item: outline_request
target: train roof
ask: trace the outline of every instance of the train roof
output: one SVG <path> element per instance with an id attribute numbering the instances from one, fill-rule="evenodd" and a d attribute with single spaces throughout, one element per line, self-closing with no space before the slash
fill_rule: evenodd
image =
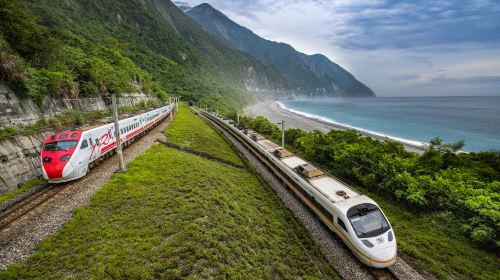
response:
<path id="1" fill-rule="evenodd" d="M 279 148 L 280 148 L 280 146 L 271 141 L 264 139 L 265 140 L 260 140 L 256 142 L 266 150 L 273 150 Z"/>
<path id="2" fill-rule="evenodd" d="M 347 213 L 347 212 L 351 207 L 362 204 L 367 203 L 373 204 L 380 208 L 377 203 L 367 196 L 362 194 L 358 195 L 349 199 L 345 199 L 336 203 L 335 204 L 339 210 L 343 212 L 343 213 Z"/>
<path id="3" fill-rule="evenodd" d="M 351 198 L 359 196 L 360 194 L 345 185 L 341 182 L 331 177 L 327 176 L 323 176 L 316 178 L 311 178 L 309 181 L 310 184 L 332 202 L 334 203 L 345 200 Z"/>
<path id="4" fill-rule="evenodd" d="M 113 124 L 113 117 L 106 117 L 94 121 L 94 124 L 90 125 L 85 125 L 72 130 L 68 130 L 50 135 L 46 138 L 45 142 L 49 142 L 59 140 L 75 140 L 77 137 L 79 140 L 81 133 L 86 132 L 99 128 L 104 125 Z M 142 110 L 132 113 L 123 113 L 119 114 L 119 119 L 120 121 L 132 118 L 139 118 L 142 114 L 150 112 L 168 106 L 168 104 L 159 108 L 155 108 L 148 111 Z M 65 134 L 69 135 L 67 139 L 60 139 L 61 135 Z M 78 133 L 78 136 L 75 136 L 75 133 Z"/>
<path id="5" fill-rule="evenodd" d="M 75 140 L 79 140 L 82 133 L 82 130 L 72 130 L 70 131 L 66 131 L 49 135 L 44 142 L 47 143 L 55 141 L 64 141 Z"/>
<path id="6" fill-rule="evenodd" d="M 309 162 L 307 162 L 301 158 L 296 156 L 293 156 L 289 157 L 281 159 L 282 162 L 287 166 L 292 169 L 294 169 L 298 166 L 303 164 L 307 164 Z"/>

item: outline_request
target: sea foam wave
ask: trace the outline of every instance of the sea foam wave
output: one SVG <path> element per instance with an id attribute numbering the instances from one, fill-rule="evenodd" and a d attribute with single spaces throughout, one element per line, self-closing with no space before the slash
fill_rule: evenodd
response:
<path id="1" fill-rule="evenodd" d="M 343 123 L 340 123 L 329 118 L 289 108 L 281 102 L 277 100 L 276 104 L 282 109 L 304 117 L 332 124 L 336 126 L 341 127 L 348 130 L 355 130 L 360 132 L 366 135 L 373 136 L 380 139 L 388 139 L 419 148 L 426 148 L 427 144 L 419 141 L 411 140 L 397 137 L 378 132 L 373 131 Z"/>

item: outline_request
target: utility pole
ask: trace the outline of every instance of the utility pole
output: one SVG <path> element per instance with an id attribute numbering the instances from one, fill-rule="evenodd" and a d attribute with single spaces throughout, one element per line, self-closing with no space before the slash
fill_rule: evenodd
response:
<path id="1" fill-rule="evenodd" d="M 208 112 L 208 107 L 209 106 L 205 105 L 205 111 Z"/>
<path id="2" fill-rule="evenodd" d="M 237 112 L 237 123 L 239 124 L 240 123 L 240 119 L 239 112 Z"/>
<path id="3" fill-rule="evenodd" d="M 282 148 L 285 148 L 285 122 L 283 119 L 280 123 L 277 124 L 281 124 L 282 136 Z"/>
<path id="4" fill-rule="evenodd" d="M 115 94 L 112 94 L 111 98 L 112 100 L 112 106 L 114 122 L 115 130 L 115 134 L 117 154 L 119 162 L 119 167 L 118 172 L 124 172 L 126 171 L 123 156 L 121 139 L 119 125 L 118 114 L 116 98 Z"/>
<path id="5" fill-rule="evenodd" d="M 217 118 L 219 116 L 219 112 L 217 107 L 216 109 L 216 114 Z"/>

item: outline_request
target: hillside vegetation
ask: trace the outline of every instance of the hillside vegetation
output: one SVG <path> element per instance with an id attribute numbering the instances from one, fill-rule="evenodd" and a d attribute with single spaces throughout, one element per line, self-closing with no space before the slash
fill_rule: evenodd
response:
<path id="1" fill-rule="evenodd" d="M 22 97 L 33 99 L 38 105 L 42 105 L 44 97 L 49 94 L 74 97 L 93 97 L 115 93 L 119 94 L 129 92 L 142 92 L 155 95 L 162 99 L 166 97 L 165 92 L 154 82 L 149 74 L 138 67 L 128 58 L 124 56 L 118 46 L 116 41 L 111 41 L 105 44 L 92 41 L 63 30 L 56 30 L 47 28 L 36 23 L 35 18 L 15 1 L 5 0 L 0 0 L 0 65 L 1 79 Z"/>
<path id="2" fill-rule="evenodd" d="M 206 32 L 195 22 L 169 1 L 145 1 L 135 0 L 125 1 L 71 0 L 44 0 L 22 1 L 0 0 L 1 23 L 0 34 L 0 44 L 2 57 L 2 79 L 20 95 L 32 98 L 40 104 L 46 94 L 66 94 L 85 97 L 139 91 L 155 94 L 163 98 L 167 95 L 183 96 L 187 100 L 202 100 L 207 104 L 219 104 L 219 108 L 224 111 L 234 110 L 253 99 L 250 89 L 259 91 L 263 94 L 272 94 L 286 87 L 281 76 L 274 68 L 263 64 L 251 56 L 231 48 L 219 39 Z"/>
<path id="3" fill-rule="evenodd" d="M 426 153 L 422 156 L 406 151 L 402 145 L 393 141 L 383 142 L 364 137 L 355 132 L 334 130 L 327 133 L 317 131 L 307 132 L 297 129 L 288 129 L 285 134 L 286 144 L 288 148 L 324 170 L 349 182 L 381 203 L 395 229 L 400 250 L 413 257 L 424 268 L 443 278 L 451 276 L 455 278 L 462 274 L 479 279 L 493 279 L 500 274 L 500 264 L 495 255 L 498 251 L 500 244 L 498 240 L 500 229 L 500 153 L 491 152 L 460 154 L 455 153 L 464 143 L 443 144 L 440 139 L 434 139 Z M 277 142 L 281 142 L 281 131 L 276 125 L 262 117 L 252 118 L 244 117 L 240 120 L 247 126 L 269 137 Z"/>
<path id="4" fill-rule="evenodd" d="M 35 254 L 25 263 L 11 266 L 0 275 L 0 279 L 59 279 L 63 278 L 94 279 L 208 279 L 217 278 L 246 279 L 321 279 L 337 277 L 318 250 L 300 226 L 283 206 L 276 195 L 250 172 L 240 170 L 206 159 L 167 148 L 158 144 L 128 165 L 128 173 L 114 175 L 109 183 L 96 193 L 88 206 L 77 210 L 75 217 L 56 234 L 44 240 Z M 210 138 L 220 136 L 211 133 L 209 141 L 219 142 L 222 153 L 213 152 L 215 156 L 224 157 L 230 145 Z M 193 123 L 183 118 L 175 118 L 173 124 L 189 126 Z M 186 130 L 177 129 L 170 137 L 182 138 Z M 209 129 L 205 123 L 198 126 Z M 189 113 L 188 119 L 197 117 Z"/>

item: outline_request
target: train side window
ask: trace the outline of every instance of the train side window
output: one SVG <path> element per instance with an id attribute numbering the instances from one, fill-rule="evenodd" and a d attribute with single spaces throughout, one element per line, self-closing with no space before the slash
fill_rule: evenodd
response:
<path id="1" fill-rule="evenodd" d="M 88 143 L 87 140 L 83 140 L 81 145 L 81 149 L 87 148 L 88 147 Z"/>
<path id="2" fill-rule="evenodd" d="M 93 145 L 93 142 L 91 138 L 89 138 L 90 145 Z"/>
<path id="3" fill-rule="evenodd" d="M 345 231 L 348 232 L 347 228 L 346 228 L 345 224 L 342 219 L 339 218 L 341 217 L 337 217 L 337 222 L 340 227 Z"/>
<path id="4" fill-rule="evenodd" d="M 100 146 L 99 140 L 97 137 L 95 140 L 97 146 Z"/>

